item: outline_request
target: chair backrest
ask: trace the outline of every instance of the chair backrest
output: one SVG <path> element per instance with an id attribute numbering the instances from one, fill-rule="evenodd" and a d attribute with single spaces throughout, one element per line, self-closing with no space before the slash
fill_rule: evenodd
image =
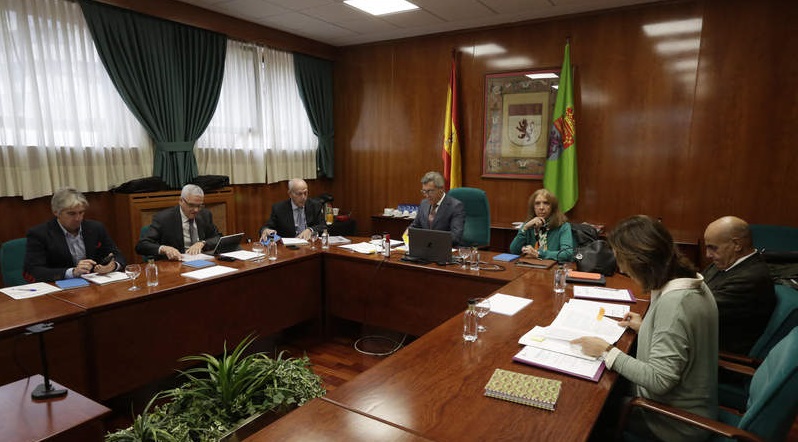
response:
<path id="1" fill-rule="evenodd" d="M 26 251 L 27 238 L 18 238 L 7 241 L 0 246 L 0 266 L 2 270 L 3 281 L 6 286 L 14 286 L 28 283 L 23 276 L 24 259 Z"/>
<path id="2" fill-rule="evenodd" d="M 465 245 L 478 246 L 490 245 L 490 211 L 487 196 L 483 190 L 478 188 L 458 187 L 450 190 L 447 195 L 461 201 L 464 205 L 466 216 L 463 235 L 461 243 Z"/>
<path id="3" fill-rule="evenodd" d="M 780 284 L 775 284 L 775 291 L 777 300 L 775 308 L 763 333 L 749 352 L 749 356 L 758 359 L 764 359 L 775 345 L 794 328 L 798 325 L 798 291 L 788 286 Z"/>
<path id="4" fill-rule="evenodd" d="M 798 408 L 798 354 L 798 328 L 795 328 L 773 347 L 763 362 L 757 369 L 751 381 L 749 389 L 749 397 L 747 410 L 739 422 L 738 427 L 758 435 L 768 441 L 779 441 L 784 440 L 795 419 Z"/>
<path id="5" fill-rule="evenodd" d="M 759 250 L 772 251 L 798 251 L 798 227 L 776 225 L 752 224 L 750 227 L 754 247 Z"/>
<path id="6" fill-rule="evenodd" d="M 147 230 L 149 229 L 150 225 L 148 224 L 149 225 L 142 226 L 140 230 L 140 234 L 139 239 L 142 239 L 144 236 Z"/>

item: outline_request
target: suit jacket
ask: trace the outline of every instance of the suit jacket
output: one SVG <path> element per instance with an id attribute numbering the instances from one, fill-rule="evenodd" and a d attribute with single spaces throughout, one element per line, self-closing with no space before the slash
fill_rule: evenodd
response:
<path id="1" fill-rule="evenodd" d="M 293 215 L 293 211 L 290 199 L 276 203 L 272 206 L 270 218 L 261 228 L 259 232 L 259 237 L 266 228 L 276 230 L 279 236 L 291 238 L 296 236 L 296 232 Z M 322 204 L 317 200 L 308 198 L 304 206 L 306 226 L 319 233 L 327 228 L 322 211 Z"/>
<path id="2" fill-rule="evenodd" d="M 65 236 L 56 218 L 53 218 L 47 222 L 31 228 L 27 233 L 27 242 L 24 263 L 24 270 L 26 279 L 32 282 L 41 281 L 52 281 L 64 279 L 66 271 L 76 265 L 69 250 Z M 81 225 L 86 257 L 99 263 L 109 253 L 113 253 L 119 268 L 124 268 L 126 263 L 124 257 L 100 221 L 84 220 Z"/>
<path id="3" fill-rule="evenodd" d="M 703 273 L 706 283 L 711 290 L 716 300 L 719 316 L 719 350 L 747 355 L 763 332 L 775 307 L 776 299 L 773 283 L 766 263 L 758 252 L 728 271 L 721 271 L 712 263 Z"/>
<path id="4" fill-rule="evenodd" d="M 429 223 L 429 214 L 431 209 L 431 205 L 428 199 L 422 200 L 417 215 L 409 227 L 446 231 L 450 231 L 453 245 L 458 245 L 461 241 L 464 229 L 465 217 L 465 210 L 462 202 L 448 195 L 446 195 L 442 201 L 441 201 L 432 224 Z"/>
<path id="5" fill-rule="evenodd" d="M 171 246 L 183 253 L 186 249 L 183 238 L 183 226 L 180 211 L 180 205 L 159 211 L 153 217 L 150 227 L 136 245 L 136 252 L 141 255 L 148 256 L 159 256 L 158 250 L 161 245 Z M 203 251 L 213 250 L 221 234 L 213 223 L 212 214 L 209 210 L 203 209 L 197 213 L 195 220 L 199 240 L 206 241 Z"/>

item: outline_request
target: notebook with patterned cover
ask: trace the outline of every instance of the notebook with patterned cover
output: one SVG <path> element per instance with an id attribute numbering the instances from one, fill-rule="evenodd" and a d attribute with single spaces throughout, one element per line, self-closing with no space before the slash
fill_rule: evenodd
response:
<path id="1" fill-rule="evenodd" d="M 536 407 L 548 410 L 554 410 L 561 388 L 561 381 L 514 372 L 497 368 L 486 385 L 484 394 L 487 396 Z"/>

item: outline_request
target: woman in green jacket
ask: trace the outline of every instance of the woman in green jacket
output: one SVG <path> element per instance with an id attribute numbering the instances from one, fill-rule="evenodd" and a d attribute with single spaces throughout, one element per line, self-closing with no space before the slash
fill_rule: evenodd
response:
<path id="1" fill-rule="evenodd" d="M 555 195 L 546 189 L 539 189 L 530 196 L 528 204 L 529 219 L 520 229 L 510 246 L 510 252 L 532 258 L 551 259 L 563 262 L 574 261 L 574 242 L 571 227 L 565 215 L 560 211 L 558 200 Z"/>

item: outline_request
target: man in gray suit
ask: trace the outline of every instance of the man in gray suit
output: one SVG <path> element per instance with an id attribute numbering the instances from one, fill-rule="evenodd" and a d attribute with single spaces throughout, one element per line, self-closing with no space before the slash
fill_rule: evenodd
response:
<path id="1" fill-rule="evenodd" d="M 462 238 L 465 221 L 465 210 L 462 202 L 452 197 L 447 197 L 444 189 L 445 183 L 443 176 L 437 172 L 432 171 L 426 173 L 421 180 L 422 187 L 421 192 L 426 198 L 421 203 L 416 217 L 409 227 L 435 230 L 450 231 L 453 245 L 458 245 Z"/>
<path id="2" fill-rule="evenodd" d="M 182 253 L 193 254 L 213 250 L 221 235 L 213 221 L 212 213 L 204 207 L 204 192 L 200 187 L 192 184 L 188 184 L 183 187 L 178 206 L 162 210 L 153 217 L 151 225 L 136 245 L 136 252 L 141 255 L 150 256 L 164 256 L 171 260 L 179 260 Z"/>

